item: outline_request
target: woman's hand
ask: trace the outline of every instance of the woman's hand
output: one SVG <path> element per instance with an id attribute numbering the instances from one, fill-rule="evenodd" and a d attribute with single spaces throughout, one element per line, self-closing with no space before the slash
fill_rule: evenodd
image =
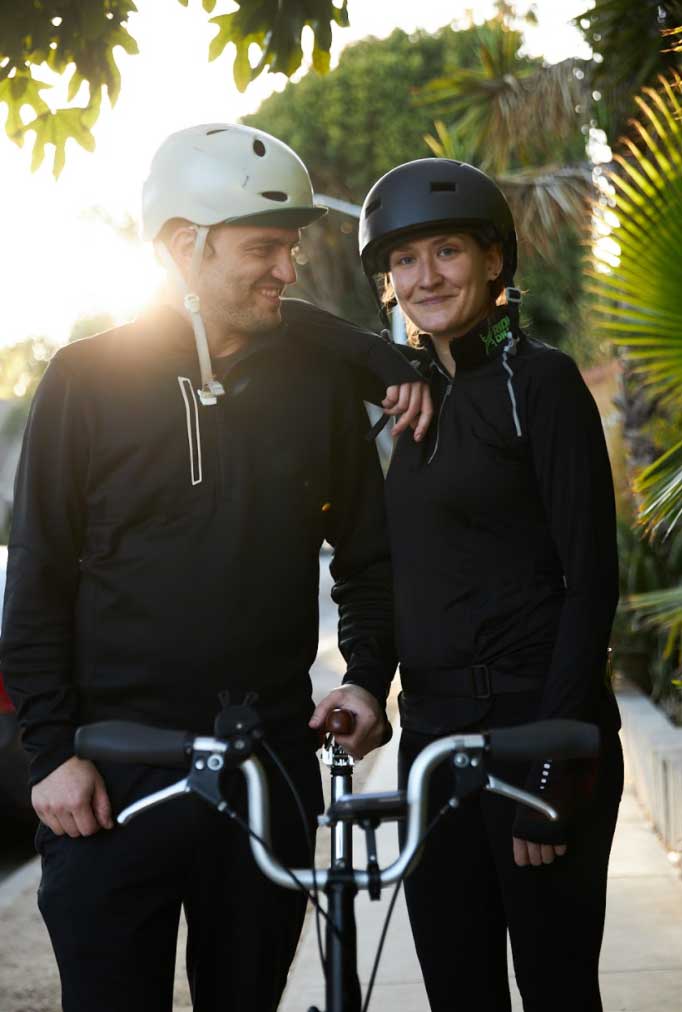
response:
<path id="1" fill-rule="evenodd" d="M 422 440 L 428 429 L 434 413 L 430 390 L 428 384 L 421 382 L 415 382 L 387 387 L 386 396 L 382 402 L 382 406 L 385 413 L 394 417 L 400 416 L 392 430 L 392 436 L 396 439 L 409 425 L 414 431 L 414 438 L 417 443 Z"/>
<path id="2" fill-rule="evenodd" d="M 515 864 L 520 867 L 524 867 L 530 864 L 535 867 L 553 863 L 556 857 L 562 857 L 567 851 L 567 844 L 539 844 L 534 842 L 513 837 L 513 851 Z"/>

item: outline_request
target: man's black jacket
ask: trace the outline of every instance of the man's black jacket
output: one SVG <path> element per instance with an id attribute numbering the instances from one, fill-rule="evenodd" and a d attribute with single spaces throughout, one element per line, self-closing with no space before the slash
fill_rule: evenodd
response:
<path id="1" fill-rule="evenodd" d="M 61 349 L 51 362 L 34 398 L 17 476 L 4 613 L 1 665 L 32 756 L 32 781 L 37 782 L 73 754 L 73 733 L 78 724 L 115 717 L 209 733 L 221 690 L 229 689 L 235 699 L 254 689 L 272 734 L 291 738 L 303 736 L 312 705 L 309 675 L 318 644 L 318 555 L 323 538 L 333 544 L 334 597 L 340 608 L 339 639 L 351 679 L 381 694 L 395 667 L 390 570 L 384 518 L 382 478 L 374 446 L 364 438 L 368 424 L 351 363 L 334 355 L 334 343 L 344 338 L 337 320 L 304 304 L 291 302 L 280 331 L 251 341 L 246 350 L 225 360 L 224 394 L 215 406 L 202 406 L 196 394 L 200 381 L 191 328 L 177 312 L 165 307 L 135 322 Z M 358 333 L 351 356 L 359 367 L 382 357 L 385 383 L 416 379 L 397 353 Z"/>

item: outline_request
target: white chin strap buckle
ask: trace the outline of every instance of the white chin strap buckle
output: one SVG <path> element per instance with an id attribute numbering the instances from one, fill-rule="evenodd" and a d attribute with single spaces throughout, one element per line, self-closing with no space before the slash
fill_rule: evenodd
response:
<path id="1" fill-rule="evenodd" d="M 217 403 L 217 398 L 225 393 L 223 385 L 217 379 L 210 379 L 203 387 L 197 391 L 200 401 L 204 405 L 213 405 Z"/>

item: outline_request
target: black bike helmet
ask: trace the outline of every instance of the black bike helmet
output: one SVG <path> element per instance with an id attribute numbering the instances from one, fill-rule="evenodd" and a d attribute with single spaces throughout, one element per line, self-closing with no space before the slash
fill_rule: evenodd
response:
<path id="1" fill-rule="evenodd" d="M 502 245 L 503 259 L 502 279 L 507 287 L 512 285 L 517 263 L 517 238 L 512 215 L 506 200 L 499 188 L 485 173 L 466 163 L 444 158 L 424 158 L 405 163 L 391 170 L 378 180 L 368 193 L 362 207 L 359 226 L 359 247 L 364 271 L 371 281 L 374 275 L 388 270 L 388 252 L 405 234 L 430 230 L 442 225 L 455 223 L 470 226 L 485 224 L 493 226 Z"/>

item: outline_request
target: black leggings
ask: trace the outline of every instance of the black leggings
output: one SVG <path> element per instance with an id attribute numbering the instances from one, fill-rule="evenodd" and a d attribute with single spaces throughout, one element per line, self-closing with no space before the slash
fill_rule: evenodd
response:
<path id="1" fill-rule="evenodd" d="M 61 974 L 64 1012 L 171 1012 L 175 956 L 180 907 L 184 906 L 188 927 L 187 967 L 195 1012 L 273 1012 L 277 1008 L 303 922 L 306 899 L 300 893 L 274 886 L 256 866 L 244 831 L 196 796 L 185 796 L 141 814 L 128 825 L 81 838 L 58 837 L 41 824 L 37 839 L 43 867 L 38 903 L 49 931 Z M 310 863 L 301 820 L 282 776 L 270 770 L 272 832 L 276 853 L 285 864 L 301 867 Z M 116 809 L 179 778 L 177 772 L 111 765 L 101 768 Z M 322 805 L 319 766 L 313 752 L 286 763 L 312 821 Z M 243 778 L 237 773 L 230 802 L 244 811 Z"/>
<path id="2" fill-rule="evenodd" d="M 510 937 L 516 978 L 526 1012 L 602 1012 L 598 978 L 598 964 L 604 924 L 608 861 L 623 783 L 622 751 L 616 734 L 605 740 L 594 798 L 569 840 L 568 853 L 547 866 L 521 868 L 514 865 L 511 843 L 515 804 L 486 792 L 463 803 L 459 809 L 447 814 L 430 836 L 419 864 L 404 884 L 410 920 L 432 1012 L 474 1008 L 479 1012 L 511 1012 L 507 959 L 507 929 Z M 399 753 L 399 782 L 404 787 L 412 760 L 430 739 L 404 731 Z M 451 794 L 452 779 L 446 763 L 432 776 L 429 808 L 431 817 Z M 525 769 L 498 764 L 493 772 L 504 780 L 522 785 Z"/>

